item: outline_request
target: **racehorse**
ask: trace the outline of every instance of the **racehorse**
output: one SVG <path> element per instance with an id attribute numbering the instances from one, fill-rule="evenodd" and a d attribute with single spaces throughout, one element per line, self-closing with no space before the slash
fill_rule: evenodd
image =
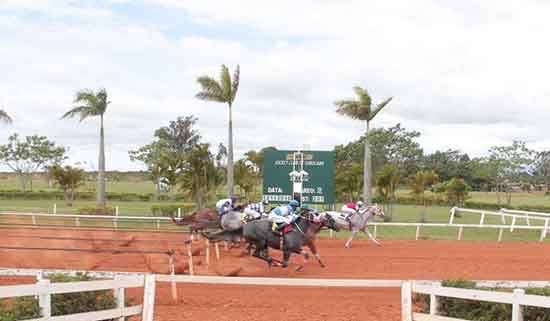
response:
<path id="1" fill-rule="evenodd" d="M 193 239 L 194 234 L 205 230 L 205 229 L 218 227 L 220 223 L 218 212 L 216 210 L 207 208 L 197 210 L 191 214 L 177 219 L 171 216 L 172 221 L 176 224 L 190 227 L 191 239 Z"/>
<path id="2" fill-rule="evenodd" d="M 359 231 L 363 231 L 373 242 L 380 246 L 381 245 L 371 233 L 368 229 L 368 223 L 370 219 L 376 216 L 383 217 L 385 215 L 383 210 L 381 206 L 376 205 L 370 206 L 366 206 L 358 211 L 354 214 L 352 214 L 347 221 L 344 213 L 331 211 L 326 213 L 334 219 L 339 227 L 343 229 L 351 230 L 352 233 L 345 244 L 346 249 L 347 248 L 351 247 L 352 240 Z"/>
<path id="3" fill-rule="evenodd" d="M 322 227 L 327 227 L 338 231 L 339 229 L 335 221 L 332 217 L 326 215 L 322 215 L 307 212 L 296 219 L 293 223 L 283 227 L 282 236 L 277 234 L 272 231 L 272 222 L 269 220 L 258 220 L 247 223 L 243 228 L 243 236 L 247 242 L 255 247 L 254 256 L 266 261 L 270 267 L 274 262 L 284 267 L 288 267 L 289 260 L 292 253 L 304 254 L 306 260 L 307 257 L 302 249 L 302 245 L 307 245 L 315 255 L 321 266 L 324 266 L 316 249 L 315 244 L 315 237 Z M 283 261 L 281 262 L 271 257 L 268 252 L 269 247 L 275 249 L 283 250 Z M 301 270 L 302 266 L 299 266 L 297 270 Z"/>

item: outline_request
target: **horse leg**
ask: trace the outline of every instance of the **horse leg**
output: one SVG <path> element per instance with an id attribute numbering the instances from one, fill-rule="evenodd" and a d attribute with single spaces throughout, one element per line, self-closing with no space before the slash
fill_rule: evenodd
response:
<path id="1" fill-rule="evenodd" d="M 374 237 L 370 232 L 368 229 L 368 227 L 365 227 L 363 231 L 368 237 L 369 239 L 379 246 L 381 246 L 381 245 Z"/>
<path id="2" fill-rule="evenodd" d="M 284 268 L 288 267 L 289 263 L 289 260 L 291 255 L 291 251 L 287 249 L 284 249 L 283 252 L 284 253 L 283 258 L 283 266 Z"/>
<path id="3" fill-rule="evenodd" d="M 352 230 L 352 232 L 346 243 L 345 242 L 345 247 L 348 248 L 350 247 L 353 239 L 357 233 L 358 231 L 356 230 Z"/>
<path id="4" fill-rule="evenodd" d="M 317 250 L 316 246 L 314 242 L 310 242 L 308 245 L 308 246 L 310 249 L 310 250 L 314 255 L 316 259 L 322 268 L 325 268 L 325 264 L 321 261 L 320 254 Z"/>

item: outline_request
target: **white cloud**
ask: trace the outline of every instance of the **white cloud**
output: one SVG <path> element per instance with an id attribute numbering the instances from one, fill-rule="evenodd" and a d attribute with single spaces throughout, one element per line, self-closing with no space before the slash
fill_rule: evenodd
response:
<path id="1" fill-rule="evenodd" d="M 17 120 L 13 127 L 4 129 L 1 140 L 12 131 L 45 134 L 71 147 L 72 159 L 89 161 L 97 156 L 97 122 L 59 121 L 59 116 L 70 107 L 74 93 L 77 89 L 107 87 L 112 101 L 107 117 L 108 164 L 115 168 L 135 166 L 128 161 L 126 151 L 149 142 L 155 129 L 182 115 L 198 115 L 201 134 L 214 145 L 226 141 L 227 108 L 222 104 L 202 102 L 193 97 L 197 90 L 196 77 L 203 74 L 218 75 L 220 64 L 225 63 L 233 70 L 238 63 L 241 67 L 241 85 L 235 106 L 235 140 L 237 153 L 269 145 L 292 148 L 307 144 L 313 148 L 328 149 L 356 138 L 362 133 L 363 125 L 335 114 L 332 101 L 352 96 L 352 85 L 367 86 L 376 102 L 393 95 L 395 100 L 376 119 L 375 126 L 386 126 L 401 122 L 405 127 L 421 131 L 423 147 L 427 150 L 459 148 L 479 156 L 492 145 L 506 143 L 514 139 L 526 139 L 539 148 L 547 148 L 546 128 L 550 115 L 546 110 L 549 102 L 550 44 L 544 41 L 550 28 L 550 9 L 546 3 L 533 1 L 421 1 L 294 1 L 262 2 L 245 0 L 239 2 L 192 0 L 148 0 L 149 4 L 179 10 L 189 24 L 207 24 L 207 29 L 220 31 L 204 33 L 199 28 L 168 33 L 160 26 L 119 19 L 106 3 L 131 3 L 125 0 L 109 0 L 95 6 L 72 0 L 44 1 L 0 1 L 0 23 L 1 55 L 0 102 Z M 50 18 L 33 20 L 22 12 L 36 12 Z M 102 23 L 89 23 L 98 17 Z"/>

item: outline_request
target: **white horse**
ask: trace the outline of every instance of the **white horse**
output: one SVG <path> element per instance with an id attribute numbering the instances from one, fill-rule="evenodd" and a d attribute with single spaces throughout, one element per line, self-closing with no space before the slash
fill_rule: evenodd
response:
<path id="1" fill-rule="evenodd" d="M 346 249 L 350 247 L 353 239 L 358 232 L 362 231 L 375 243 L 380 246 L 381 245 L 371 233 L 368 229 L 368 223 L 370 219 L 376 216 L 384 217 L 384 212 L 381 206 L 376 205 L 370 206 L 366 206 L 360 209 L 348 219 L 346 219 L 346 214 L 339 212 L 331 211 L 327 212 L 336 222 L 339 228 L 351 230 L 352 233 L 349 238 L 345 244 Z"/>

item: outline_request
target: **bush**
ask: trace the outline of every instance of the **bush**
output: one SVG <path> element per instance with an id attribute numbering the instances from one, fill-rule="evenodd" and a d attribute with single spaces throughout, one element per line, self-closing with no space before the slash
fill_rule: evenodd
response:
<path id="1" fill-rule="evenodd" d="M 52 295 L 51 300 L 51 308 L 52 316 L 56 316 L 111 309 L 116 308 L 116 301 L 111 290 L 104 290 L 102 291 L 93 291 Z M 13 300 L 0 300 L 0 320 L 5 321 L 10 321 L 39 318 L 41 316 L 38 301 L 35 297 L 20 297 Z M 58 274 L 50 276 L 51 282 L 69 282 L 90 281 L 94 279 L 84 274 L 80 274 L 76 276 L 67 276 Z"/>
<path id="2" fill-rule="evenodd" d="M 455 318 L 466 319 L 476 321 L 509 321 L 512 310 L 512 306 L 508 304 L 502 304 L 445 297 L 439 297 L 439 315 Z M 544 308 L 524 306 L 524 321 L 550 321 L 550 309 Z M 442 282 L 442 286 L 471 289 L 498 291 L 511 291 L 508 289 L 499 289 L 477 288 L 475 282 L 463 280 L 447 280 Z M 417 294 L 415 297 L 415 305 L 424 313 L 429 313 L 429 295 Z M 527 294 L 550 296 L 550 288 L 534 288 L 525 290 Z"/>
<path id="3" fill-rule="evenodd" d="M 63 191 L 32 191 L 24 192 L 17 190 L 2 190 L 0 193 L 0 199 L 9 200 L 65 200 Z M 150 201 L 155 199 L 155 193 L 122 193 L 110 192 L 106 193 L 107 201 Z M 81 192 L 83 191 L 75 193 L 75 200 L 88 201 L 96 199 L 96 192 Z M 178 201 L 182 201 L 184 200 L 182 195 L 172 195 L 160 194 L 157 200 L 164 201 L 173 200 Z"/>
<path id="4" fill-rule="evenodd" d="M 114 215 L 115 211 L 113 207 L 107 206 L 105 207 L 84 207 L 78 208 L 77 212 L 82 215 Z"/>
<path id="5" fill-rule="evenodd" d="M 182 215 L 190 212 L 195 208 L 195 204 L 183 203 L 181 204 L 155 204 L 151 206 L 151 211 L 153 216 L 166 216 L 164 217 L 176 216 L 178 211 L 178 207 L 182 209 Z"/>

